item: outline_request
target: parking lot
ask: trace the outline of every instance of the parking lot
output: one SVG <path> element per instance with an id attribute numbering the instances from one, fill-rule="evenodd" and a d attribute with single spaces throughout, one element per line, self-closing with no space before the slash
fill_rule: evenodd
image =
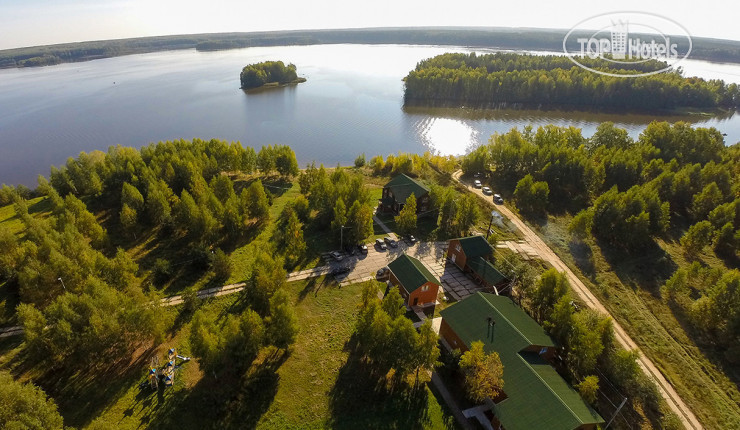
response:
<path id="1" fill-rule="evenodd" d="M 372 244 L 368 244 L 368 253 L 349 256 L 343 253 L 341 261 L 336 261 L 326 254 L 325 259 L 328 263 L 329 271 L 346 266 L 350 271 L 335 277 L 341 284 L 346 285 L 374 278 L 376 273 L 380 268 L 384 267 L 403 252 L 422 261 L 432 273 L 440 279 L 444 293 L 455 300 L 459 300 L 479 290 L 479 286 L 453 264 L 445 264 L 445 257 L 447 242 L 419 242 L 412 245 L 400 240 L 397 248 L 390 247 L 386 250 L 382 250 Z"/>

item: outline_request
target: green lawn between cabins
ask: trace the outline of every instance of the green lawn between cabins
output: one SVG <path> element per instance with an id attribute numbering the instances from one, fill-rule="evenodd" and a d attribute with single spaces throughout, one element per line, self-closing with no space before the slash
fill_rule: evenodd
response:
<path id="1" fill-rule="evenodd" d="M 333 428 L 348 429 L 457 429 L 454 419 L 432 390 L 426 388 L 416 391 L 400 390 L 390 393 L 378 385 L 363 371 L 361 363 L 349 351 L 352 329 L 362 284 L 340 287 L 328 278 L 322 277 L 289 283 L 287 287 L 294 298 L 301 328 L 297 341 L 288 357 L 270 361 L 272 351 L 264 351 L 257 362 L 272 363 L 268 366 L 253 365 L 241 381 L 215 381 L 210 377 L 204 378 L 195 360 L 184 364 L 176 376 L 175 386 L 165 391 L 155 392 L 137 387 L 145 378 L 149 354 L 145 355 L 118 375 L 100 375 L 84 382 L 76 381 L 53 390 L 66 424 L 80 428 L 108 429 L 173 428 L 184 430 L 214 428 L 303 429 Z M 181 355 L 189 355 L 190 315 L 171 309 L 176 329 L 167 343 L 157 347 L 162 360 L 168 347 L 176 347 Z M 19 353 L 20 341 L 0 341 L 0 369 L 14 368 L 14 357 Z M 225 313 L 241 308 L 238 294 L 205 301 L 200 305 Z"/>

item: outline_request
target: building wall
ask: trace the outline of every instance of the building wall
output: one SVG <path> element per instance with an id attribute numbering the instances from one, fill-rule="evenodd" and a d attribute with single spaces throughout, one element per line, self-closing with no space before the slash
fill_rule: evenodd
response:
<path id="1" fill-rule="evenodd" d="M 412 306 L 415 298 L 418 299 L 416 306 L 421 306 L 427 303 L 432 303 L 436 302 L 439 286 L 439 285 L 429 282 L 428 282 L 410 293 L 406 291 L 392 272 L 390 272 L 389 277 L 391 284 L 397 287 L 401 295 L 404 299 L 404 303 L 409 306 Z M 428 291 L 421 291 L 425 285 L 429 286 Z"/>
<path id="2" fill-rule="evenodd" d="M 438 293 L 439 285 L 431 282 L 428 282 L 423 285 L 409 294 L 407 304 L 413 307 L 415 299 L 418 299 L 416 305 L 421 306 L 431 303 L 435 303 Z M 422 291 L 425 286 L 428 287 L 427 291 Z"/>
<path id="3" fill-rule="evenodd" d="M 457 335 L 451 328 L 447 323 L 446 320 L 442 319 L 439 333 L 447 342 L 453 349 L 460 349 L 461 353 L 467 351 L 468 349 L 464 342 Z"/>
<path id="4" fill-rule="evenodd" d="M 447 257 L 451 262 L 454 254 L 454 262 L 457 267 L 464 271 L 466 266 L 466 257 L 458 239 L 451 239 L 448 244 Z"/>

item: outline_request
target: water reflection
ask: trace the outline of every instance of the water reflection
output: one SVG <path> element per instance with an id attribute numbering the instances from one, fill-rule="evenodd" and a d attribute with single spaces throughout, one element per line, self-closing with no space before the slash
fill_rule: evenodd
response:
<path id="1" fill-rule="evenodd" d="M 215 137 L 257 147 L 278 143 L 292 146 L 302 166 L 313 160 L 329 165 L 350 164 L 360 152 L 368 155 L 431 151 L 443 154 L 461 154 L 488 140 L 492 133 L 504 133 L 514 127 L 551 124 L 579 127 L 589 137 L 601 121 L 612 121 L 636 137 L 652 119 L 672 121 L 683 120 L 721 129 L 729 143 L 740 141 L 740 115 L 715 117 L 673 116 L 537 110 L 500 110 L 403 108 L 403 77 L 421 60 L 445 52 L 471 52 L 469 48 L 425 46 L 379 45 L 323 45 L 315 46 L 264 47 L 214 52 L 177 51 L 129 56 L 40 68 L 0 70 L 0 182 L 34 185 L 37 174 L 48 174 L 50 164 L 58 165 L 81 151 L 105 150 L 111 145 L 141 146 L 161 140 L 198 137 L 208 139 Z M 239 72 L 245 64 L 272 59 L 294 63 L 307 82 L 295 86 L 247 94 L 239 89 Z M 688 61 L 683 63 L 688 75 L 694 67 L 700 76 L 719 77 L 735 82 L 740 81 L 740 66 Z"/>
<path id="2" fill-rule="evenodd" d="M 416 132 L 422 141 L 428 148 L 431 152 L 446 155 L 462 155 L 469 151 L 480 143 L 479 131 L 475 129 L 468 123 L 462 119 L 422 116 L 423 119 L 417 122 Z"/>

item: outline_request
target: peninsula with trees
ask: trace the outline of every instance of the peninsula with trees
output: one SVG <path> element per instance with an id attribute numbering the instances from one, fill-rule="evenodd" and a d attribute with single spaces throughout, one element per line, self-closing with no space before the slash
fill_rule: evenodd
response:
<path id="1" fill-rule="evenodd" d="M 307 80 L 297 76 L 296 67 L 294 64 L 285 65 L 282 61 L 266 61 L 245 66 L 240 75 L 241 89 L 248 90 L 265 87 L 274 87 L 300 83 Z"/>
<path id="2" fill-rule="evenodd" d="M 622 111 L 712 111 L 737 108 L 740 104 L 740 89 L 735 83 L 727 84 L 721 80 L 706 80 L 696 77 L 684 77 L 680 71 L 672 71 L 628 78 L 595 73 L 577 66 L 568 57 L 552 55 L 532 55 L 512 53 L 498 53 L 481 55 L 460 53 L 446 53 L 421 61 L 405 78 L 404 101 L 406 105 L 465 106 L 484 108 L 510 106 L 569 107 L 580 109 L 614 109 Z M 587 59 L 578 59 L 591 69 L 617 75 L 630 75 L 657 72 L 667 67 L 666 63 L 654 60 L 631 64 L 619 64 L 602 59 Z"/>

